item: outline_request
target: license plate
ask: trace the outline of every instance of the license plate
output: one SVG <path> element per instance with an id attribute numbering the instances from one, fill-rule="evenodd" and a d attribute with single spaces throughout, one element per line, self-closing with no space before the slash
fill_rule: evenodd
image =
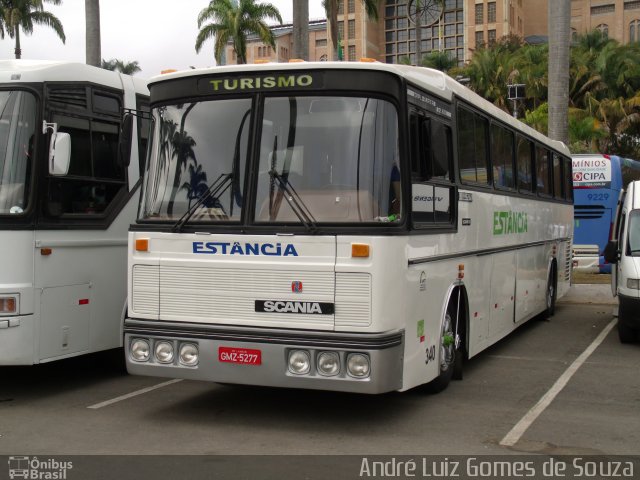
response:
<path id="1" fill-rule="evenodd" d="M 252 349 L 229 347 L 219 347 L 218 354 L 218 358 L 220 362 L 248 365 L 261 365 L 261 350 Z"/>

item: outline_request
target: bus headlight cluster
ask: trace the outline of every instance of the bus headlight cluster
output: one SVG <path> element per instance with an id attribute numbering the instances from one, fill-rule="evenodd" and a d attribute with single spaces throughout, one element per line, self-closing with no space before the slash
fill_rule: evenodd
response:
<path id="1" fill-rule="evenodd" d="M 640 279 L 627 278 L 627 288 L 632 289 L 640 290 Z"/>
<path id="2" fill-rule="evenodd" d="M 165 340 L 159 340 L 152 343 L 150 339 L 136 338 L 131 341 L 130 346 L 130 357 L 137 362 L 150 362 L 153 351 L 153 360 L 158 363 L 167 365 L 175 363 L 177 351 L 178 363 L 184 366 L 193 367 L 199 364 L 199 352 L 197 344 L 189 342 L 179 342 L 177 350 L 173 342 Z"/>
<path id="3" fill-rule="evenodd" d="M 338 352 L 332 351 L 321 351 L 316 353 L 305 350 L 290 350 L 288 356 L 288 371 L 295 375 L 303 375 L 316 374 L 326 377 L 333 377 L 345 372 L 348 376 L 359 379 L 369 377 L 371 368 L 369 355 L 360 353 L 347 353 L 342 355 Z M 312 361 L 315 355 L 315 362 Z"/>

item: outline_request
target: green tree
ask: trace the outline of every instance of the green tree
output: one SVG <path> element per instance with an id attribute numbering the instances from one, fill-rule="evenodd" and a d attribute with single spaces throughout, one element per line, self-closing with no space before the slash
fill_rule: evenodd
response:
<path id="1" fill-rule="evenodd" d="M 4 19 L 5 26 L 10 37 L 15 39 L 15 58 L 20 60 L 22 52 L 20 41 L 20 30 L 29 35 L 33 33 L 34 25 L 42 25 L 52 28 L 64 44 L 66 40 L 62 24 L 58 18 L 53 14 L 44 10 L 44 4 L 49 3 L 53 5 L 59 5 L 63 2 L 60 0 L 2 0 Z"/>
<path id="2" fill-rule="evenodd" d="M 442 72 L 447 73 L 452 69 L 458 65 L 458 60 L 453 54 L 448 51 L 432 51 L 422 57 L 421 65 L 430 68 L 442 71 Z"/>
<path id="3" fill-rule="evenodd" d="M 117 71 L 121 73 L 129 75 L 133 75 L 141 71 L 138 61 L 134 61 L 128 62 L 117 59 L 106 60 L 102 59 L 101 68 L 112 71 Z"/>
<path id="4" fill-rule="evenodd" d="M 333 48 L 333 59 L 338 60 L 338 49 L 339 45 L 338 40 L 338 23 L 337 19 L 340 12 L 338 12 L 339 0 L 322 0 L 322 4 L 325 9 L 329 31 Z M 381 0 L 361 0 L 363 4 L 368 19 L 374 21 L 378 21 L 378 10 Z"/>
<path id="5" fill-rule="evenodd" d="M 240 0 L 237 4 L 231 0 L 212 0 L 209 5 L 200 12 L 197 18 L 199 31 L 196 39 L 195 50 L 199 53 L 205 41 L 215 38 L 214 47 L 214 55 L 217 63 L 220 64 L 226 44 L 231 41 L 237 56 L 237 64 L 243 64 L 247 62 L 246 52 L 248 35 L 255 34 L 265 43 L 275 49 L 275 40 L 272 32 L 265 20 L 269 19 L 278 20 L 282 25 L 282 18 L 277 8 L 269 3 L 258 3 L 254 0 Z"/>

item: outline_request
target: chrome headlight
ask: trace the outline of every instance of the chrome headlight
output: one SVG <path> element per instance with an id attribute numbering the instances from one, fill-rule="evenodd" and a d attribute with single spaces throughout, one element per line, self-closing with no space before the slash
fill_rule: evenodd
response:
<path id="1" fill-rule="evenodd" d="M 627 288 L 631 289 L 640 290 L 640 279 L 636 279 L 628 278 L 627 281 Z"/>
<path id="2" fill-rule="evenodd" d="M 308 374 L 310 370 L 310 356 L 308 352 L 303 350 L 293 350 L 289 353 L 288 364 L 288 368 L 290 372 L 297 375 L 301 375 Z"/>
<path id="3" fill-rule="evenodd" d="M 132 341 L 130 349 L 131 356 L 135 361 L 140 362 L 144 362 L 149 360 L 150 353 L 150 349 L 149 342 L 143 339 L 136 339 Z"/>
<path id="4" fill-rule="evenodd" d="M 337 352 L 323 352 L 318 355 L 317 362 L 317 369 L 320 374 L 326 376 L 334 376 L 339 374 L 340 370 L 340 360 L 339 356 Z"/>
<path id="5" fill-rule="evenodd" d="M 194 366 L 198 364 L 199 360 L 199 353 L 198 348 L 195 344 L 189 343 L 183 343 L 180 347 L 179 356 L 179 360 L 182 365 L 189 366 Z"/>
<path id="6" fill-rule="evenodd" d="M 350 376 L 357 378 L 364 378 L 368 376 L 370 372 L 370 364 L 369 357 L 366 355 L 358 353 L 350 353 L 347 358 L 347 370 Z"/>
<path id="7" fill-rule="evenodd" d="M 159 363 L 167 364 L 172 363 L 174 356 L 174 352 L 173 345 L 166 341 L 160 341 L 155 344 L 155 357 Z"/>

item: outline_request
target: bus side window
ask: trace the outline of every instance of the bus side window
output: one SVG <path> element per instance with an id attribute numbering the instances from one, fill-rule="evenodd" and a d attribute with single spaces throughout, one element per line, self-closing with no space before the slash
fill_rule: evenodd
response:
<path id="1" fill-rule="evenodd" d="M 459 107 L 457 115 L 458 131 L 458 146 L 459 174 L 460 178 L 463 183 L 477 183 L 486 185 L 488 182 L 487 153 L 486 148 L 487 144 L 488 128 L 487 121 L 482 117 L 473 113 L 465 108 Z"/>
<path id="2" fill-rule="evenodd" d="M 51 216 L 71 215 L 77 220 L 84 218 L 94 222 L 96 216 L 102 217 L 111 203 L 117 198 L 121 198 L 126 189 L 126 170 L 124 165 L 118 163 L 118 148 L 120 113 L 120 99 L 111 93 L 99 94 L 94 91 L 91 97 L 93 103 L 87 103 L 82 112 L 71 114 L 54 113 L 51 120 L 58 125 L 58 131 L 70 133 L 71 139 L 71 154 L 68 174 L 63 177 L 49 177 L 47 213 Z"/>
<path id="3" fill-rule="evenodd" d="M 573 181 L 572 166 L 572 162 L 570 158 L 564 157 L 563 160 L 564 169 L 563 173 L 564 185 L 565 200 L 573 203 Z"/>
<path id="4" fill-rule="evenodd" d="M 415 114 L 410 118 L 411 132 L 412 175 L 412 217 L 414 226 L 451 225 L 454 215 L 455 203 L 454 199 L 455 191 L 451 183 L 452 145 L 452 134 L 449 126 L 435 119 Z"/>
<path id="5" fill-rule="evenodd" d="M 495 187 L 512 189 L 515 188 L 515 182 L 513 168 L 513 154 L 514 142 L 513 133 L 509 130 L 497 124 L 492 123 L 491 128 L 491 159 L 493 167 L 493 176 Z"/>
<path id="6" fill-rule="evenodd" d="M 532 157 L 533 143 L 519 134 L 517 137 L 517 168 L 518 190 L 523 193 L 533 193 L 533 176 Z"/>
<path id="7" fill-rule="evenodd" d="M 559 199 L 564 199 L 563 190 L 563 186 L 562 165 L 561 158 L 558 154 L 554 153 L 552 154 L 553 168 L 553 178 L 554 194 L 554 198 Z"/>
<path id="8" fill-rule="evenodd" d="M 535 162 L 536 168 L 535 172 L 536 176 L 536 190 L 539 195 L 544 196 L 551 196 L 552 191 L 551 189 L 552 185 L 550 176 L 549 159 L 549 154 L 548 150 L 540 146 L 536 146 L 535 153 Z"/>
<path id="9" fill-rule="evenodd" d="M 429 167 L 430 178 L 446 181 L 451 181 L 451 171 L 452 150 L 451 145 L 452 141 L 451 128 L 439 121 L 432 121 L 430 131 L 430 158 L 430 169 Z"/>

